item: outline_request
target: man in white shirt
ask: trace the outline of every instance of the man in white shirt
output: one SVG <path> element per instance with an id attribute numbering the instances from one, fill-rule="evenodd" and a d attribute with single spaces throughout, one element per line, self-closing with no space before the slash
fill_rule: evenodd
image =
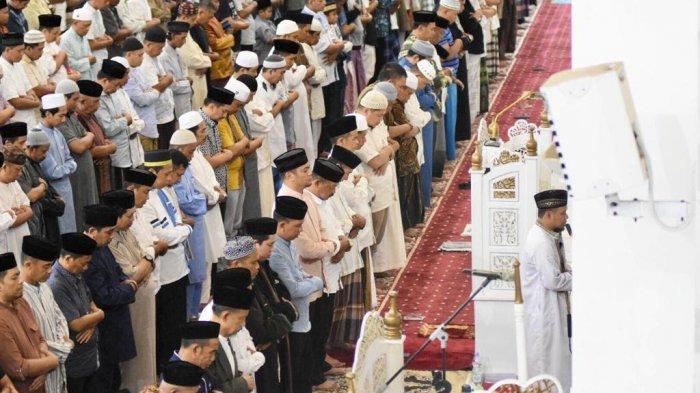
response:
<path id="1" fill-rule="evenodd" d="M 23 237 L 30 234 L 27 222 L 33 215 L 28 198 L 17 181 L 21 173 L 26 160 L 25 152 L 15 147 L 5 148 L 4 155 L 4 161 L 0 170 L 0 210 L 3 214 L 0 223 L 0 227 L 6 230 L 0 230 L 0 253 L 12 252 L 15 256 L 16 260 L 21 260 L 21 249 Z"/>
<path id="2" fill-rule="evenodd" d="M 287 151 L 284 127 L 280 113 L 286 102 L 280 99 L 275 87 L 283 79 L 286 66 L 285 58 L 275 55 L 270 55 L 263 63 L 263 68 L 257 79 L 258 85 L 257 92 L 251 102 L 246 105 L 246 110 L 251 121 L 251 133 L 253 137 L 265 137 L 262 148 L 257 150 L 261 201 L 261 209 L 264 214 L 268 214 L 272 209 L 275 191 L 272 180 L 271 165 L 271 158 L 276 157 Z M 272 201 L 265 200 L 272 195 Z"/>
<path id="3" fill-rule="evenodd" d="M 274 162 L 282 176 L 283 183 L 277 195 L 278 196 L 292 196 L 303 200 L 303 192 L 306 187 L 310 186 L 312 181 L 310 164 L 305 153 L 304 149 L 297 148 L 288 151 L 275 158 Z"/>
<path id="4" fill-rule="evenodd" d="M 179 209 L 174 191 L 167 186 L 169 179 L 173 172 L 172 162 L 169 150 L 156 150 L 145 153 L 145 166 L 157 176 L 146 204 L 139 210 L 139 214 L 152 225 L 154 235 L 168 242 L 169 248 L 167 252 L 160 257 L 160 264 L 152 274 L 159 278 L 161 287 L 156 296 L 156 344 L 157 364 L 160 370 L 169 359 L 173 351 L 179 347 L 179 336 L 178 327 L 186 321 L 186 289 L 188 282 L 187 276 L 189 272 L 185 255 L 184 243 L 192 232 L 191 226 L 185 223 Z"/>
<path id="5" fill-rule="evenodd" d="M 173 94 L 170 88 L 174 80 L 172 75 L 167 74 L 160 63 L 158 57 L 163 51 L 166 39 L 166 33 L 159 25 L 146 30 L 144 42 L 144 48 L 145 54 L 141 68 L 145 77 L 149 79 L 149 84 L 160 93 L 158 98 L 155 103 L 155 109 L 158 133 L 158 148 L 165 149 L 169 148 L 170 139 L 176 128 L 176 120 L 174 114 L 174 101 Z"/>
<path id="6" fill-rule="evenodd" d="M 373 90 L 365 93 L 361 98 L 357 113 L 364 115 L 370 128 L 367 134 L 365 144 L 354 153 L 362 159 L 361 171 L 367 177 L 370 187 L 376 192 L 371 204 L 373 226 L 376 242 L 372 249 L 373 268 L 375 272 L 382 272 L 399 268 L 405 264 L 405 247 L 398 196 L 398 189 L 394 159 L 394 155 L 398 149 L 398 143 L 389 138 L 387 127 L 382 120 L 388 105 L 388 101 L 382 93 Z"/>
<path id="7" fill-rule="evenodd" d="M 113 44 L 113 38 L 107 35 L 102 16 L 101 10 L 109 6 L 109 0 L 88 0 L 83 7 L 84 8 L 92 12 L 92 22 L 86 36 L 87 37 L 92 54 L 96 57 L 96 62 L 92 65 L 93 73 L 96 74 L 101 68 L 101 62 L 108 57 L 108 53 L 107 48 Z"/>
<path id="8" fill-rule="evenodd" d="M 13 122 L 26 122 L 29 129 L 33 128 L 38 122 L 36 110 L 40 105 L 40 101 L 33 90 L 24 70 L 21 62 L 25 48 L 22 34 L 12 33 L 2 35 L 3 52 L 0 58 L 0 68 L 2 71 L 2 79 L 0 79 L 0 93 L 16 110 L 15 115 L 9 120 Z"/>
<path id="9" fill-rule="evenodd" d="M 186 40 L 190 27 L 188 23 L 180 21 L 172 21 L 167 24 L 168 30 L 168 38 L 162 52 L 158 58 L 161 65 L 167 75 L 172 75 L 175 81 L 169 86 L 173 94 L 174 104 L 175 116 L 179 117 L 192 110 L 192 92 L 191 81 L 187 74 L 187 67 L 183 59 L 177 51 L 177 49 L 183 46 Z"/>

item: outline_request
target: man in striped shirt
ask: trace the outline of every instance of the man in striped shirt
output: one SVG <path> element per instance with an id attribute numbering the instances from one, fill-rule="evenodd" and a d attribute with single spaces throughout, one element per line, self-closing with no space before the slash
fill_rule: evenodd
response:
<path id="1" fill-rule="evenodd" d="M 46 341 L 50 352 L 57 356 L 59 360 L 59 366 L 46 375 L 45 388 L 46 392 L 62 393 L 67 391 L 67 384 L 65 370 L 65 361 L 73 346 L 69 338 L 68 324 L 61 310 L 55 300 L 51 289 L 46 282 L 51 274 L 52 266 L 55 260 L 59 257 L 61 247 L 34 235 L 24 236 L 22 247 L 23 258 L 21 276 L 23 282 L 24 298 L 32 310 L 39 328 Z"/>

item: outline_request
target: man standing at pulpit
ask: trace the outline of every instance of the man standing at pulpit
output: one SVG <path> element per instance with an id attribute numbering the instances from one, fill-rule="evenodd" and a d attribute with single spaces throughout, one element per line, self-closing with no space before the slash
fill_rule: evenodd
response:
<path id="1" fill-rule="evenodd" d="M 547 190 L 534 195 L 538 210 L 538 218 L 536 224 L 529 231 L 521 256 L 522 291 L 524 300 L 526 323 L 526 339 L 528 374 L 532 376 L 546 373 L 554 376 L 560 381 L 565 392 L 569 392 L 571 384 L 571 354 L 569 342 L 570 329 L 568 322 L 570 311 L 569 291 L 572 287 L 572 272 L 566 261 L 561 235 L 567 222 L 567 192 L 563 190 Z"/>

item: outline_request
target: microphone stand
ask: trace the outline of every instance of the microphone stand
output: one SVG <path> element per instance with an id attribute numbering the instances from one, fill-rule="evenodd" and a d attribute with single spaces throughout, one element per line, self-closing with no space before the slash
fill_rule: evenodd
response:
<path id="1" fill-rule="evenodd" d="M 446 379 L 446 364 L 447 362 L 446 355 L 448 335 L 444 328 L 454 320 L 473 300 L 494 278 L 492 277 L 486 277 L 480 286 L 443 322 L 435 330 L 421 345 L 406 361 L 403 366 L 396 371 L 378 391 L 385 392 L 388 387 L 407 367 L 430 343 L 436 339 L 440 340 L 441 346 L 442 380 L 438 381 L 440 388 L 439 392 L 450 392 L 451 386 Z"/>

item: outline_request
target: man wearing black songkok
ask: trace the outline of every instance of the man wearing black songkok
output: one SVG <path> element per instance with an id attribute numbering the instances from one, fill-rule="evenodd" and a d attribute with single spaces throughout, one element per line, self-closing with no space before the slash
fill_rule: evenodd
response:
<path id="1" fill-rule="evenodd" d="M 566 261 L 561 234 L 566 229 L 568 196 L 566 190 L 545 190 L 533 196 L 539 212 L 536 224 L 530 230 L 520 254 L 523 298 L 525 307 L 526 322 L 525 333 L 528 352 L 528 370 L 532 375 L 547 374 L 555 376 L 562 384 L 564 391 L 569 391 L 571 384 L 571 354 L 570 350 L 571 322 L 570 306 L 568 294 L 572 287 L 572 272 Z"/>
<path id="2" fill-rule="evenodd" d="M 105 310 L 105 319 L 99 324 L 100 336 L 99 344 L 100 362 L 98 376 L 102 384 L 102 392 L 116 393 L 119 389 L 121 384 L 120 363 L 136 357 L 136 350 L 128 305 L 135 301 L 135 295 L 139 285 L 125 275 L 108 246 L 112 238 L 117 221 L 121 212 L 111 206 L 103 205 L 89 205 L 84 207 L 85 227 L 85 234 L 95 241 L 97 247 L 92 256 L 92 260 L 84 276 L 94 300 L 97 305 Z M 130 203 L 133 207 L 133 195 Z"/>

